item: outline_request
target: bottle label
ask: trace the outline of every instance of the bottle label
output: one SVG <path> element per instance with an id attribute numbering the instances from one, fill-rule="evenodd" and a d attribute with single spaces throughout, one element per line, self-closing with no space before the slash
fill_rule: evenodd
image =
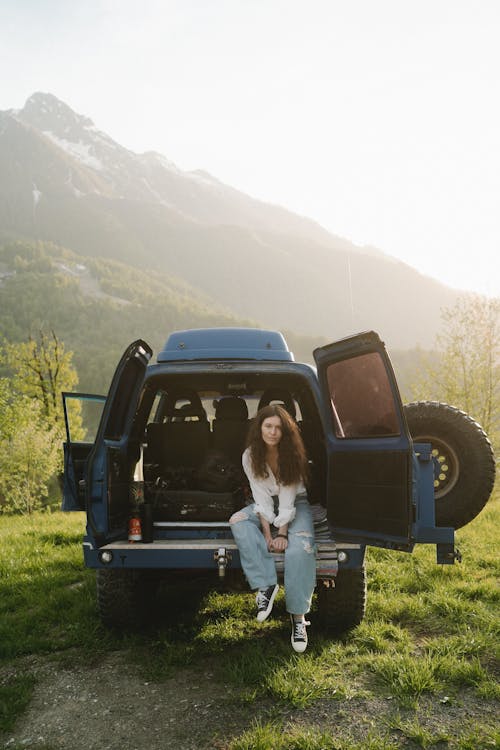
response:
<path id="1" fill-rule="evenodd" d="M 128 541 L 131 542 L 141 541 L 142 537 L 141 522 L 139 517 L 133 517 L 129 519 L 128 537 Z"/>

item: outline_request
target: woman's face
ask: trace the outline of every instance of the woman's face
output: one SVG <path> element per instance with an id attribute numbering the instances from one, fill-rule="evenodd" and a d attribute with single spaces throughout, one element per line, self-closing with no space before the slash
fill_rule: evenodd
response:
<path id="1" fill-rule="evenodd" d="M 280 417 L 276 416 L 271 416 L 264 419 L 261 425 L 261 433 L 264 443 L 269 446 L 275 446 L 279 444 L 282 436 L 282 425 Z"/>

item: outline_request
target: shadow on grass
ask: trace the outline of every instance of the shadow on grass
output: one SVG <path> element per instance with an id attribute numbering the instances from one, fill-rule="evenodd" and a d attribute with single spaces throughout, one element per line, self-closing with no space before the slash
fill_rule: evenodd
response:
<path id="1" fill-rule="evenodd" d="M 147 680 L 161 681 L 169 679 L 179 667 L 188 667 L 193 670 L 215 675 L 219 682 L 233 687 L 231 700 L 246 703 L 268 698 L 283 705 L 302 707 L 319 697 L 342 699 L 352 691 L 347 684 L 342 662 L 331 650 L 337 646 L 341 651 L 343 640 L 324 639 L 317 628 L 306 654 L 298 655 L 291 648 L 289 617 L 285 610 L 284 594 L 279 592 L 271 617 L 263 623 L 256 622 L 254 597 L 247 589 L 245 592 L 214 588 L 214 578 L 210 577 L 173 584 L 164 584 L 159 591 L 154 614 L 145 630 L 141 632 L 141 642 L 137 642 L 133 657 Z"/>
<path id="2" fill-rule="evenodd" d="M 138 635 L 134 657 L 148 678 L 157 680 L 168 679 L 176 668 L 190 665 L 224 674 L 235 661 L 241 659 L 246 645 L 253 644 L 254 655 L 253 669 L 257 663 L 269 664 L 268 657 L 276 646 L 276 632 L 281 626 L 278 620 L 274 619 L 259 626 L 255 620 L 252 594 L 220 586 L 213 576 L 194 576 L 174 574 L 161 583 L 149 620 Z M 248 684 L 254 682 L 252 667 L 249 663 L 245 669 Z M 259 670 L 255 679 L 261 679 L 263 673 Z M 263 649 L 267 656 L 261 658 Z"/>

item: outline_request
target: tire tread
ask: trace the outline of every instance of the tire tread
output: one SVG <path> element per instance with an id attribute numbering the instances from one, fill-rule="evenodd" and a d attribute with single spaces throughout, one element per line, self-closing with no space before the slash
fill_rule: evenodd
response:
<path id="1" fill-rule="evenodd" d="M 436 500 L 436 525 L 441 526 L 450 526 L 457 529 L 465 525 L 475 518 L 487 502 L 492 492 L 495 480 L 495 460 L 491 443 L 481 426 L 470 416 L 460 409 L 445 403 L 436 401 L 421 401 L 405 404 L 404 410 L 410 432 L 414 439 L 422 435 L 435 436 L 436 440 L 442 440 L 452 446 L 460 460 L 459 475 L 456 483 L 447 494 Z"/>

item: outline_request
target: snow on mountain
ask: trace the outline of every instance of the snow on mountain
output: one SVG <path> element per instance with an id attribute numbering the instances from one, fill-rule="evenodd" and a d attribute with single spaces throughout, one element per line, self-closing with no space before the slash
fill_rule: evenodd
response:
<path id="1" fill-rule="evenodd" d="M 182 172 L 175 164 L 156 152 L 137 154 L 120 145 L 105 133 L 98 129 L 88 117 L 75 113 L 72 109 L 52 95 L 38 92 L 32 95 L 27 101 L 24 108 L 16 113 L 16 119 L 34 128 L 71 158 L 84 167 L 99 173 L 100 178 L 105 180 L 112 194 L 119 199 L 141 200 L 176 208 L 175 193 L 179 191 L 178 184 L 191 184 L 192 188 L 202 181 L 199 175 Z M 185 214 L 185 206 L 179 206 L 178 210 Z M 204 178 L 203 182 L 209 185 L 212 181 Z M 78 198 L 83 192 L 78 189 Z M 97 190 L 91 189 L 93 195 Z"/>
<path id="2" fill-rule="evenodd" d="M 344 241 L 334 237 L 314 221 L 294 214 L 281 207 L 267 204 L 222 183 L 204 170 L 183 171 L 164 156 L 155 152 L 135 153 L 122 146 L 96 127 L 91 119 L 74 111 L 52 94 L 38 92 L 30 96 L 22 110 L 8 113 L 18 121 L 33 128 L 82 168 L 93 173 L 87 175 L 88 193 L 78 184 L 73 192 L 76 197 L 99 194 L 120 200 L 143 201 L 173 210 L 183 217 L 209 225 L 235 225 L 251 230 L 262 230 L 280 233 L 292 233 L 300 237 L 309 238 L 328 246 Z"/>
<path id="3" fill-rule="evenodd" d="M 93 169 L 100 171 L 103 169 L 103 165 L 101 161 L 90 153 L 92 145 L 81 141 L 75 142 L 66 140 L 58 137 L 50 131 L 42 131 L 44 135 L 48 137 L 54 143 L 80 162 Z"/>

